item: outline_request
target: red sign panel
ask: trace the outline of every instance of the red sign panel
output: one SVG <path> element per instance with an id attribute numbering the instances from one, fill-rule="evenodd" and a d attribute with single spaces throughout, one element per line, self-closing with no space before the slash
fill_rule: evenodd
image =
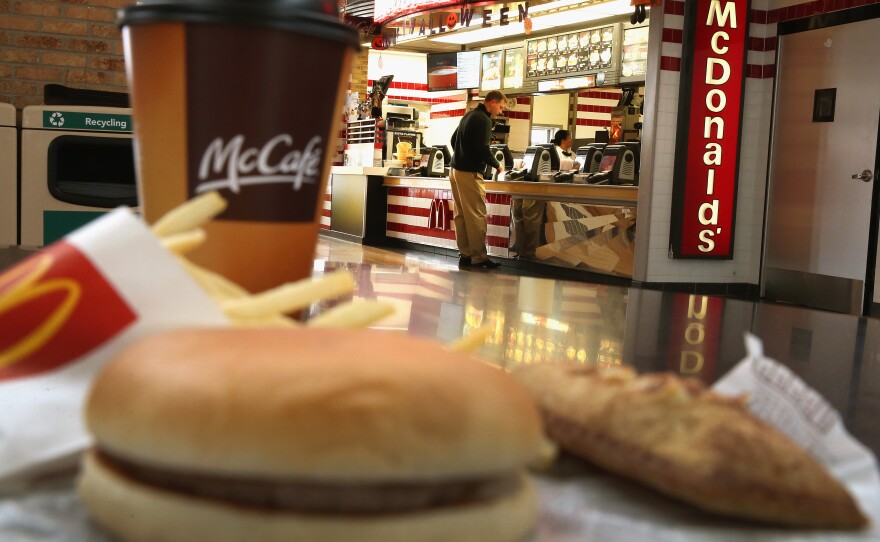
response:
<path id="1" fill-rule="evenodd" d="M 31 376 L 59 368 L 96 348 L 135 322 L 137 316 L 96 267 L 72 245 L 60 240 L 0 275 L 0 360 L 0 381 Z"/>
<path id="2" fill-rule="evenodd" d="M 671 234 L 670 243 L 673 257 L 732 259 L 742 110 L 750 11 L 748 1 L 697 0 L 687 3 L 684 36 L 690 36 L 683 45 L 682 78 L 680 94 Z"/>
<path id="3" fill-rule="evenodd" d="M 429 9 L 435 9 L 447 6 L 457 6 L 461 4 L 461 0 L 374 0 L 374 13 L 373 18 L 376 23 L 383 23 L 391 19 L 402 16 Z"/>

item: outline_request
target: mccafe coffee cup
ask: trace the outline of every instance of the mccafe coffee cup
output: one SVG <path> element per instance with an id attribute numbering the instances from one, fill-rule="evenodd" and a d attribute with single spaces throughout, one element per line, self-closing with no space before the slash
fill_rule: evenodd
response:
<path id="1" fill-rule="evenodd" d="M 145 0 L 119 12 L 133 113 L 139 197 L 145 219 L 150 224 L 187 199 L 215 189 L 230 203 L 226 211 L 207 226 L 208 242 L 190 255 L 193 260 L 256 292 L 310 275 L 330 164 L 335 147 L 336 135 L 353 52 L 358 45 L 357 32 L 340 21 L 334 0 Z"/>

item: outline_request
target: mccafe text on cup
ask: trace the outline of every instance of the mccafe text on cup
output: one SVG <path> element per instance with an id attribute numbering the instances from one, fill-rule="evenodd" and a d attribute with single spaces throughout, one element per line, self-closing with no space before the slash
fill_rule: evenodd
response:
<path id="1" fill-rule="evenodd" d="M 335 1 L 315 0 L 145 0 L 119 12 L 134 119 L 139 198 L 148 224 L 183 202 L 206 191 L 217 190 L 229 203 L 227 210 L 207 225 L 207 243 L 191 254 L 193 260 L 254 292 L 310 276 L 331 158 L 335 151 L 337 127 L 353 52 L 358 45 L 357 32 L 340 21 Z"/>

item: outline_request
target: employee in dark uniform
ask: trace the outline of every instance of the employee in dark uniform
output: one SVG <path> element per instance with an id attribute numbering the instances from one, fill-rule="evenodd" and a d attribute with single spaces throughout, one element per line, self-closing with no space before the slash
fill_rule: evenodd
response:
<path id="1" fill-rule="evenodd" d="M 490 151 L 492 117 L 501 113 L 506 102 L 506 97 L 499 91 L 490 91 L 486 96 L 484 102 L 464 115 L 451 140 L 453 151 L 450 174 L 450 183 L 455 204 L 454 217 L 456 240 L 460 255 L 459 268 L 493 268 L 500 265 L 488 258 L 486 246 L 487 216 L 484 181 L 482 173 L 489 164 L 501 172 L 504 166 L 497 161 Z"/>

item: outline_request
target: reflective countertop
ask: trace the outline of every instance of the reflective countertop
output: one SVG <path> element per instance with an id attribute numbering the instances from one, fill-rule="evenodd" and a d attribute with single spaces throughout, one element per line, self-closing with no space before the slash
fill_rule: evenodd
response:
<path id="1" fill-rule="evenodd" d="M 373 327 L 393 333 L 407 333 L 450 343 L 474 330 L 488 326 L 492 331 L 477 355 L 504 368 L 535 362 L 574 362 L 605 365 L 629 363 L 641 371 L 671 371 L 712 383 L 745 357 L 744 332 L 752 332 L 763 340 L 766 355 L 784 364 L 822 394 L 840 412 L 849 431 L 876 454 L 880 449 L 880 321 L 801 308 L 709 296 L 681 294 L 610 285 L 523 276 L 523 271 L 504 265 L 494 270 L 459 271 L 456 258 L 419 252 L 394 252 L 321 237 L 314 266 L 315 276 L 346 268 L 356 276 L 356 288 L 351 297 L 382 300 L 395 305 L 394 313 Z M 540 512 L 537 528 L 524 542 L 724 540 L 728 541 L 775 540 L 797 542 L 808 540 L 877 540 L 880 535 L 880 498 L 862 495 L 862 505 L 868 507 L 875 526 L 861 532 L 835 533 L 773 528 L 720 518 L 669 499 L 565 455 L 548 471 L 532 474 L 539 494 Z M 0 538 L 4 541 L 111 542 L 90 520 L 73 490 L 75 472 L 63 472 L 21 492 L 0 496 Z M 34 253 L 28 250 L 0 248 L 0 269 Z M 317 314 L 345 298 L 312 307 L 304 317 Z"/>
<path id="2" fill-rule="evenodd" d="M 395 314 L 375 326 L 451 342 L 477 328 L 488 325 L 495 329 L 478 355 L 503 367 L 546 361 L 573 361 L 591 364 L 631 364 L 640 371 L 671 371 L 712 384 L 745 357 L 744 332 L 751 332 L 763 341 L 765 354 L 783 364 L 822 394 L 841 414 L 849 432 L 878 454 L 880 445 L 880 320 L 790 306 L 710 296 L 685 294 L 610 285 L 520 276 L 518 271 L 503 266 L 494 271 L 459 271 L 454 258 L 424 253 L 396 253 L 328 239 L 321 242 L 315 264 L 316 274 L 347 268 L 358 277 L 354 297 L 385 300 L 396 305 Z"/>
<path id="3" fill-rule="evenodd" d="M 458 271 L 457 259 L 423 252 L 397 252 L 321 237 L 314 266 L 315 276 L 345 268 L 355 274 L 357 281 L 353 297 L 387 301 L 395 306 L 394 314 L 373 327 L 427 337 L 450 343 L 476 329 L 488 325 L 494 329 L 477 355 L 505 368 L 525 363 L 570 361 L 591 364 L 631 364 L 640 371 L 670 371 L 700 379 L 710 385 L 745 357 L 744 332 L 752 332 L 763 341 L 765 354 L 785 365 L 821 394 L 840 412 L 849 431 L 878 455 L 880 441 L 880 320 L 808 309 L 800 307 L 711 296 L 675 293 L 621 286 L 522 276 L 523 271 L 504 266 L 492 271 Z M 33 249 L 0 248 L 0 270 L 34 253 Z M 313 306 L 310 313 L 325 311 L 326 306 Z"/>

